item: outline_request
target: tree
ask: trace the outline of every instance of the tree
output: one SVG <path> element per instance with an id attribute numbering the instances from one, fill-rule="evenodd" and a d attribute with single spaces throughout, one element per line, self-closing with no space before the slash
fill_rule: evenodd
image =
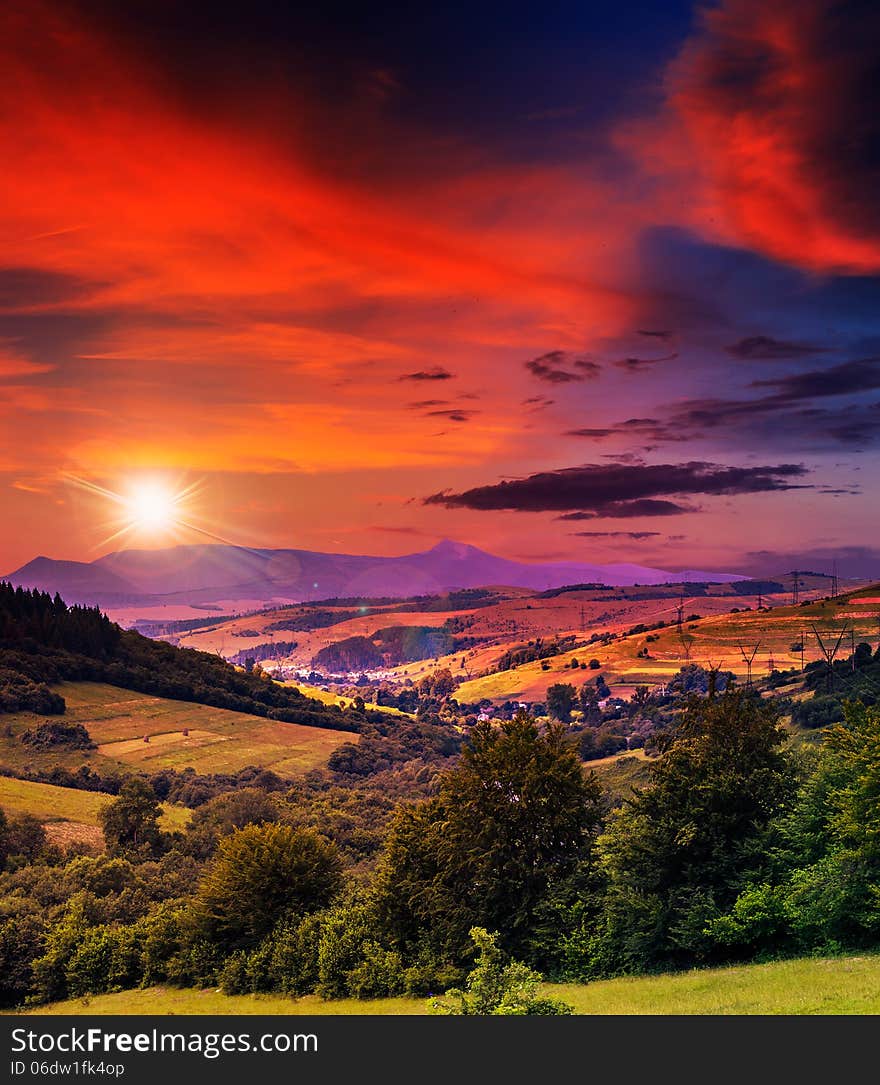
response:
<path id="1" fill-rule="evenodd" d="M 584 723 L 598 723 L 601 719 L 601 712 L 598 706 L 599 700 L 598 692 L 596 686 L 589 682 L 584 682 L 581 687 L 578 694 L 578 700 Z"/>
<path id="2" fill-rule="evenodd" d="M 160 847 L 162 835 L 158 824 L 162 809 L 150 784 L 144 780 L 136 777 L 130 777 L 123 784 L 116 799 L 101 808 L 98 815 L 107 848 L 111 855 L 118 855 L 130 850 L 138 851 L 142 850 L 155 851 Z"/>
<path id="3" fill-rule="evenodd" d="M 845 705 L 845 722 L 828 729 L 822 748 L 809 748 L 801 753 L 806 769 L 795 807 L 780 820 L 774 867 L 766 878 L 757 877 L 744 887 L 730 909 L 710 924 L 710 934 L 731 952 L 746 958 L 760 952 L 837 950 L 841 947 L 876 947 L 880 925 L 880 710 L 856 702 Z"/>
<path id="4" fill-rule="evenodd" d="M 235 791 L 224 793 L 208 801 L 194 811 L 187 830 L 188 851 L 206 858 L 213 851 L 219 839 L 247 825 L 278 821 L 280 816 L 277 803 L 271 794 L 257 788 L 242 788 Z"/>
<path id="5" fill-rule="evenodd" d="M 47 834 L 39 819 L 28 813 L 21 813 L 9 820 L 6 831 L 6 837 L 9 856 L 17 856 L 32 862 L 39 854 L 45 850 L 47 843 Z"/>
<path id="6" fill-rule="evenodd" d="M 568 723 L 571 719 L 571 714 L 577 700 L 577 694 L 574 686 L 566 683 L 556 683 L 547 689 L 546 703 L 549 714 L 555 719 L 563 723 Z"/>
<path id="7" fill-rule="evenodd" d="M 533 718 L 522 712 L 495 728 L 488 722 L 475 725 L 457 766 L 443 775 L 437 798 L 402 808 L 391 828 L 379 878 L 379 897 L 387 923 L 401 944 L 427 938 L 446 960 L 459 961 L 466 955 L 471 926 L 484 926 L 501 931 L 506 946 L 523 948 L 527 944 L 533 913 L 550 885 L 565 878 L 577 862 L 590 855 L 599 816 L 601 789 L 594 776 L 586 774 L 564 728 L 557 723 L 540 730 Z"/>
<path id="8" fill-rule="evenodd" d="M 600 859 L 608 880 L 601 928 L 592 939 L 590 971 L 608 973 L 681 966 L 703 959 L 713 946 L 706 935 L 707 923 L 732 904 L 747 877 L 764 859 L 762 845 L 768 826 L 791 804 L 795 791 L 795 772 L 790 756 L 780 749 L 786 738 L 775 707 L 749 691 L 726 692 L 720 697 L 691 700 L 675 734 L 660 739 L 663 756 L 652 768 L 649 786 L 638 792 L 616 815 L 599 842 Z"/>
<path id="9" fill-rule="evenodd" d="M 256 944 L 286 914 L 304 915 L 327 904 L 341 887 L 341 862 L 335 845 L 311 830 L 271 823 L 248 825 L 223 839 L 199 886 L 195 907 L 197 923 L 208 937 L 228 949 L 247 948 Z"/>

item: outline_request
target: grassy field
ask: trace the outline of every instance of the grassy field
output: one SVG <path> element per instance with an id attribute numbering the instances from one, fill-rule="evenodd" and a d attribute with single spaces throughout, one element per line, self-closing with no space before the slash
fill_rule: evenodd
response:
<path id="1" fill-rule="evenodd" d="M 880 956 L 868 955 L 825 959 L 803 959 L 766 964 L 578 984 L 546 985 L 547 993 L 566 1000 L 582 1015 L 839 1015 L 880 1013 Z M 226 996 L 215 990 L 204 991 L 151 988 L 58 1003 L 29 1011 L 36 1014 L 216 1014 L 239 1015 L 268 1014 L 291 1015 L 417 1015 L 427 1013 L 427 999 L 401 998 L 370 1001 L 343 1000 L 326 1002 L 312 996 L 296 1000 L 274 996 Z"/>
<path id="2" fill-rule="evenodd" d="M 77 841 L 103 847 L 103 839 L 99 826 L 98 811 L 112 799 L 110 795 L 0 776 L 0 808 L 9 813 L 30 813 L 43 823 L 51 840 L 59 845 Z M 164 803 L 160 826 L 167 831 L 183 828 L 191 816 L 191 811 L 184 807 Z"/>
<path id="3" fill-rule="evenodd" d="M 304 696 L 318 700 L 327 705 L 338 704 L 343 707 L 349 707 L 353 702 L 353 698 L 340 695 L 330 690 L 298 681 L 283 681 L 278 684 L 298 689 Z M 399 709 L 394 707 L 369 703 L 368 708 L 372 711 L 379 711 L 390 715 L 407 716 Z"/>
<path id="4" fill-rule="evenodd" d="M 150 771 L 191 767 L 200 773 L 229 772 L 254 764 L 291 777 L 325 764 L 330 753 L 343 742 L 358 740 L 352 733 L 284 723 L 233 711 L 160 698 L 97 683 L 64 683 L 56 688 L 68 704 L 64 722 L 83 724 L 99 748 L 94 751 L 35 751 L 18 740 L 22 731 L 46 722 L 46 718 L 25 712 L 4 716 L 4 732 L 0 737 L 0 763 L 16 770 L 60 764 L 74 769 L 87 762 L 95 767 L 134 768 Z"/>

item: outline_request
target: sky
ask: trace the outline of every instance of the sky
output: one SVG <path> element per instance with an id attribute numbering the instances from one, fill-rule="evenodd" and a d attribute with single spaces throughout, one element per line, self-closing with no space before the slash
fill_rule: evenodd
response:
<path id="1" fill-rule="evenodd" d="M 876 480 L 880 466 L 880 192 L 880 10 L 872 0 L 727 0 L 703 6 L 677 2 L 370 4 L 201 3 L 5 1 L 0 13 L 0 571 L 11 571 L 38 554 L 86 562 L 123 545 L 166 545 L 171 538 L 130 531 L 110 542 L 111 494 L 143 483 L 187 491 L 186 522 L 211 535 L 177 528 L 177 539 L 390 555 L 414 552 L 451 537 L 520 561 L 630 561 L 662 567 L 777 573 L 796 567 L 880 577 Z"/>

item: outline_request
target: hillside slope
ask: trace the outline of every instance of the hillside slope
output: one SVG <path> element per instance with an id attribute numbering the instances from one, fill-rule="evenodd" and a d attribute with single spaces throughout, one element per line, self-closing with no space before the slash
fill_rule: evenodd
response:
<path id="1" fill-rule="evenodd" d="M 151 640 L 133 631 L 123 631 L 96 608 L 70 607 L 59 597 L 0 584 L 0 713 L 27 710 L 45 714 L 63 715 L 65 705 L 48 687 L 62 681 L 99 681 L 153 695 L 247 713 L 287 723 L 355 732 L 367 723 L 370 714 L 349 707 L 344 714 L 338 707 L 304 697 L 298 690 L 279 686 L 258 674 L 244 673 L 217 657 Z"/>
<path id="2" fill-rule="evenodd" d="M 355 733 L 342 730 L 304 726 L 209 706 L 152 696 L 101 683 L 67 682 L 54 688 L 66 700 L 65 725 L 83 725 L 97 748 L 77 749 L 56 745 L 38 749 L 22 742 L 22 735 L 45 722 L 45 717 L 28 712 L 4 715 L 0 744 L 0 767 L 19 773 L 50 772 L 55 766 L 75 771 L 84 764 L 100 774 L 124 771 L 156 772 L 165 769 L 193 769 L 200 774 L 234 773 L 248 766 L 269 769 L 286 779 L 324 765 L 332 751 L 344 743 L 359 740 Z"/>
<path id="3" fill-rule="evenodd" d="M 689 599 L 689 605 L 705 616 L 685 622 L 680 633 L 675 622 L 652 632 L 645 631 L 593 644 L 584 649 L 570 650 L 548 659 L 472 678 L 461 685 L 456 694 L 461 701 L 521 699 L 532 701 L 543 699 L 550 684 L 581 680 L 571 669 L 571 659 L 595 658 L 601 666 L 586 676 L 593 678 L 600 672 L 614 692 L 628 692 L 638 685 L 661 686 L 689 661 L 730 671 L 744 679 L 749 669 L 743 654 L 755 653 L 752 663 L 752 678 L 766 677 L 771 671 L 798 668 L 822 661 L 824 652 L 815 632 L 832 647 L 840 633 L 844 633 L 843 655 L 849 655 L 853 644 L 864 641 L 877 646 L 880 627 L 880 586 L 873 585 L 830 599 L 811 600 L 801 605 L 775 606 L 771 609 L 752 609 L 705 614 L 701 599 Z"/>

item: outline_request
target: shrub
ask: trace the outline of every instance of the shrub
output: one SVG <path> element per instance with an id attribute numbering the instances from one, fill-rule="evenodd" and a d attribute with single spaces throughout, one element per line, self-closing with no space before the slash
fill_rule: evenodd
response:
<path id="1" fill-rule="evenodd" d="M 21 742 L 37 749 L 49 749 L 55 747 L 62 747 L 70 749 L 95 749 L 96 747 L 85 727 L 80 724 L 66 724 L 54 722 L 41 724 L 22 733 Z"/>
<path id="2" fill-rule="evenodd" d="M 402 959 L 399 953 L 385 948 L 375 941 L 370 940 L 361 946 L 362 960 L 347 974 L 347 985 L 350 994 L 359 999 L 366 999 L 391 996 L 402 993 L 405 985 Z"/>
<path id="3" fill-rule="evenodd" d="M 471 928 L 470 936 L 479 953 L 474 969 L 469 973 L 464 990 L 453 988 L 446 991 L 444 998 L 431 1000 L 429 1012 L 440 1015 L 567 1015 L 573 1013 L 573 1007 L 559 1000 L 539 997 L 538 990 L 542 976 L 521 962 L 507 960 L 497 944 L 498 935 L 479 927 Z"/>

